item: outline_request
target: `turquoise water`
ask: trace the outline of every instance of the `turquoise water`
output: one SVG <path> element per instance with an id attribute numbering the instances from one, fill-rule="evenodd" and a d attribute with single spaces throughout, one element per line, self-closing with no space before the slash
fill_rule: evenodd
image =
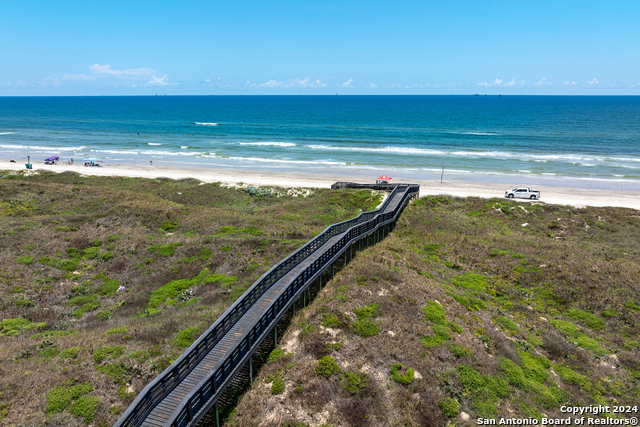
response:
<path id="1" fill-rule="evenodd" d="M 161 165 L 192 165 L 249 169 L 287 170 L 375 177 L 382 173 L 401 178 L 439 178 L 442 166 L 449 178 L 466 180 L 545 183 L 559 180 L 581 186 L 633 186 L 640 183 L 640 97 L 486 96 L 160 96 L 156 97 L 0 97 L 0 157 L 22 159 L 29 155 L 37 162 L 51 155 L 59 155 L 62 161 L 98 156 L 108 163 L 133 163 Z"/>

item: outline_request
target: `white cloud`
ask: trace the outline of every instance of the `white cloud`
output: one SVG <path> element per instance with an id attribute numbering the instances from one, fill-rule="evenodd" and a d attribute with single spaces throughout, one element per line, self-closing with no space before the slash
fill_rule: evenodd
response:
<path id="1" fill-rule="evenodd" d="M 351 88 L 353 87 L 352 82 L 353 84 L 353 80 L 351 77 L 349 80 L 340 85 L 341 86 L 344 88 Z"/>
<path id="2" fill-rule="evenodd" d="M 210 83 L 211 81 L 208 77 L 205 81 L 206 83 Z"/>
<path id="3" fill-rule="evenodd" d="M 62 76 L 62 80 L 69 81 L 67 80 L 78 81 L 92 81 L 96 80 L 99 76 L 94 76 L 83 74 L 65 74 Z"/>
<path id="4" fill-rule="evenodd" d="M 574 86 L 578 84 L 574 81 L 570 81 L 568 80 L 563 83 L 566 86 Z"/>
<path id="5" fill-rule="evenodd" d="M 546 78 L 545 77 L 541 77 L 543 78 L 538 82 L 534 84 L 537 86 L 541 86 L 552 85 L 552 83 L 548 82 Z"/>
<path id="6" fill-rule="evenodd" d="M 323 88 L 328 86 L 319 79 L 312 81 L 308 78 L 302 79 L 290 79 L 285 82 L 281 82 L 277 80 L 272 79 L 267 82 L 258 85 L 252 84 L 251 85 L 249 80 L 245 85 L 246 87 L 248 85 L 252 87 L 265 88 L 288 88 L 286 89 L 299 88 L 307 89 L 310 88 Z"/>
<path id="7" fill-rule="evenodd" d="M 524 85 L 525 81 L 523 80 L 519 82 L 515 82 L 515 78 L 508 82 L 504 82 L 504 80 L 502 79 L 498 79 L 496 78 L 493 82 L 489 83 L 490 82 L 482 82 L 478 83 L 478 86 L 489 87 L 510 87 L 518 85 Z"/>
<path id="8" fill-rule="evenodd" d="M 592 79 L 594 80 L 588 81 L 587 80 L 587 84 L 591 86 L 599 84 L 599 81 L 595 78 Z"/>
<path id="9" fill-rule="evenodd" d="M 151 76 L 151 80 L 145 85 L 149 86 L 166 86 L 175 85 L 175 83 L 172 83 L 168 82 L 168 77 L 166 74 L 160 78 L 154 75 Z"/>
<path id="10" fill-rule="evenodd" d="M 378 87 L 378 86 L 373 84 L 372 82 L 368 87 L 370 89 L 374 89 Z"/>
<path id="11" fill-rule="evenodd" d="M 100 65 L 97 63 L 89 67 L 92 73 L 96 75 L 107 75 L 119 77 L 143 77 L 150 76 L 157 72 L 152 69 L 148 68 L 140 68 L 120 70 L 112 70 L 110 64 L 104 65 Z"/>
<path id="12" fill-rule="evenodd" d="M 62 85 L 62 81 L 60 79 L 53 77 L 46 77 L 42 79 L 42 81 L 37 83 L 38 86 L 50 86 L 59 87 Z"/>
<path id="13" fill-rule="evenodd" d="M 394 83 L 395 84 L 392 84 L 386 87 L 388 89 L 399 89 L 403 88 L 399 85 Z"/>

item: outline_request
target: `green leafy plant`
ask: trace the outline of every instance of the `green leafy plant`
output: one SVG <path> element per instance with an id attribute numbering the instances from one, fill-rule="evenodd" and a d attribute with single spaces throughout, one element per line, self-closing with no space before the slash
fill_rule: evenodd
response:
<path id="1" fill-rule="evenodd" d="M 408 385 L 412 383 L 414 379 L 414 370 L 410 368 L 403 374 L 399 373 L 403 368 L 402 364 L 398 363 L 392 365 L 391 372 L 393 380 L 399 383 L 404 385 Z"/>

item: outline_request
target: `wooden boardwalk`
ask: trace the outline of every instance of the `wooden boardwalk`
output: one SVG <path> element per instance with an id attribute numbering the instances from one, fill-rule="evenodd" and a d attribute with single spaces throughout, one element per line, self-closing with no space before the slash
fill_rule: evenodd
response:
<path id="1" fill-rule="evenodd" d="M 255 284 L 201 337 L 170 367 L 144 389 L 115 425 L 130 427 L 193 426 L 216 403 L 218 398 L 241 368 L 251 361 L 251 355 L 274 328 L 278 321 L 308 286 L 352 246 L 353 242 L 366 238 L 381 239 L 395 221 L 411 197 L 417 196 L 417 187 L 396 187 L 378 211 L 368 212 L 348 221 L 332 226 L 269 271 Z M 269 281 L 271 271 L 281 272 Z"/>

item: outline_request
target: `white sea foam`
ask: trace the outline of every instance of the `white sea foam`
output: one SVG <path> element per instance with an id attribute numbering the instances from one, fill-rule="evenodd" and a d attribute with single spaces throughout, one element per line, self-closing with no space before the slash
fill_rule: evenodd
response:
<path id="1" fill-rule="evenodd" d="M 182 149 L 186 149 L 190 147 L 187 146 L 181 146 Z"/>
<path id="2" fill-rule="evenodd" d="M 317 164 L 337 166 L 346 166 L 346 163 L 342 162 L 322 161 L 324 160 L 312 161 L 291 160 L 283 159 L 272 159 L 249 157 L 229 157 L 230 160 L 245 161 L 249 161 L 271 163 L 275 163 L 298 164 Z"/>
<path id="3" fill-rule="evenodd" d="M 6 135 L 13 134 L 16 132 L 0 132 L 0 135 Z"/>
<path id="4" fill-rule="evenodd" d="M 452 132 L 455 134 L 473 135 L 490 136 L 499 136 L 500 134 L 495 133 L 491 132 L 467 131 L 465 132 Z"/>
<path id="5" fill-rule="evenodd" d="M 338 146 L 316 145 L 309 145 L 308 147 L 312 149 L 323 150 L 350 151 L 363 152 L 384 153 L 407 154 L 441 155 L 447 154 L 444 151 L 425 149 L 406 147 L 395 147 L 391 146 L 379 147 L 346 147 Z"/>
<path id="6" fill-rule="evenodd" d="M 160 143 L 148 143 L 148 145 L 153 146 L 158 146 L 163 144 Z"/>
<path id="7" fill-rule="evenodd" d="M 59 147 L 37 146 L 13 145 L 0 145 L 0 147 L 4 148 L 15 149 L 25 149 L 39 151 L 53 151 L 51 152 L 60 151 L 80 151 L 86 148 L 85 146 L 75 147 Z"/>
<path id="8" fill-rule="evenodd" d="M 139 152 L 134 150 L 135 151 L 117 150 L 93 150 L 92 148 L 91 152 L 101 153 L 110 154 L 139 154 Z"/>
<path id="9" fill-rule="evenodd" d="M 289 147 L 293 147 L 297 145 L 295 143 L 279 142 L 238 142 L 238 145 L 261 146 L 268 146 Z"/>
<path id="10" fill-rule="evenodd" d="M 524 161 L 545 162 L 553 161 L 580 164 L 587 166 L 595 166 L 595 162 L 606 162 L 614 160 L 621 161 L 640 162 L 640 158 L 621 158 L 602 156 L 585 155 L 563 154 L 536 154 L 502 151 L 449 151 L 408 147 L 389 146 L 377 147 L 352 147 L 325 145 L 309 145 L 308 148 L 318 150 L 351 151 L 360 152 L 383 153 L 388 153 L 402 155 L 421 155 L 442 156 L 488 158 L 507 159 Z"/>
<path id="11" fill-rule="evenodd" d="M 177 152 L 168 151 L 150 150 L 143 150 L 138 153 L 140 154 L 164 156 L 162 155 L 171 156 L 175 155 L 186 156 L 197 156 L 203 154 L 202 152 L 181 152 L 183 151 Z"/>
<path id="12" fill-rule="evenodd" d="M 211 126 L 216 126 L 219 124 L 217 123 L 207 123 L 197 122 L 194 124 L 198 125 Z"/>

